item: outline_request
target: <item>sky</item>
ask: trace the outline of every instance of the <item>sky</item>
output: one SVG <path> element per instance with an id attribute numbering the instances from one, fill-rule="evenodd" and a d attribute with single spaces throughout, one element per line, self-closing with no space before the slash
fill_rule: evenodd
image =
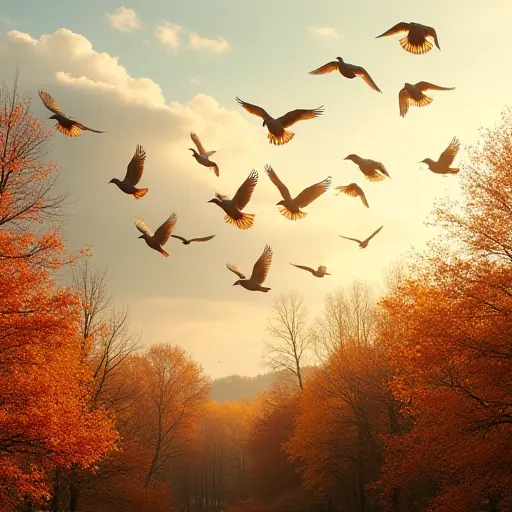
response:
<path id="1" fill-rule="evenodd" d="M 509 40 L 510 0 L 432 0 L 428 2 L 315 0 L 311 1 L 188 0 L 184 3 L 155 0 L 69 2 L 53 0 L 42 8 L 39 0 L 0 3 L 0 78 L 9 84 L 19 64 L 21 89 L 32 93 L 33 111 L 50 128 L 53 122 L 37 95 L 38 88 L 49 92 L 68 115 L 105 134 L 86 133 L 74 140 L 55 133 L 51 157 L 61 165 L 60 185 L 72 193 L 64 235 L 71 248 L 92 244 L 94 266 L 108 271 L 109 290 L 116 302 L 130 307 L 132 327 L 141 333 L 143 343 L 169 342 L 181 345 L 215 378 L 235 373 L 250 376 L 261 373 L 266 324 L 275 296 L 295 290 L 302 294 L 312 319 L 321 312 L 325 294 L 358 279 L 369 282 L 378 291 L 388 267 L 414 250 L 422 250 L 437 231 L 425 225 L 438 198 L 459 198 L 458 176 L 436 176 L 417 162 L 427 157 L 436 159 L 456 135 L 463 145 L 454 165 L 464 165 L 464 146 L 476 142 L 479 128 L 494 126 L 510 99 Z M 283 147 L 269 145 L 261 120 L 242 110 L 234 96 L 263 107 L 276 117 L 296 108 L 326 108 L 322 117 L 294 125 L 295 138 Z M 262 168 L 269 163 L 294 194 L 332 175 L 332 189 L 306 208 L 307 217 L 294 223 L 280 215 L 276 204 L 281 198 Z M 217 191 L 231 196 L 254 168 L 260 177 L 246 212 L 256 214 L 254 227 L 245 232 L 223 222 L 223 210 L 207 202 Z M 396 37 L 374 38 L 400 21 L 414 21 L 436 27 L 441 48 L 420 57 L 403 52 Z M 187 237 L 217 235 L 211 242 L 186 246 L 172 238 L 165 247 L 171 256 L 166 259 L 139 240 L 133 217 L 142 217 L 153 232 L 174 211 L 179 218 L 174 233 Z M 224 267 L 229 261 L 248 274 L 267 243 L 274 249 L 273 262 L 265 285 L 272 289 L 267 295 L 231 286 L 238 278 Z M 107 183 L 114 177 L 122 179 L 137 144 L 142 144 L 148 154 L 140 186 L 150 191 L 138 202 Z M 427 81 L 457 90 L 432 93 L 433 103 L 422 109 L 412 107 L 405 118 L 399 117 L 398 94 L 405 82 Z M 337 57 L 365 68 L 383 92 L 379 95 L 358 78 L 349 81 L 338 74 L 311 77 L 308 72 Z M 353 163 L 343 158 L 351 153 L 383 162 L 392 178 L 378 183 L 368 182 Z M 195 131 L 220 167 L 220 178 L 190 157 L 190 131 Z M 358 199 L 336 195 L 333 188 L 356 181 L 365 192 L 371 208 L 366 209 Z M 319 279 L 291 266 L 289 262 L 315 267 L 323 263 L 332 275 Z M 363 239 L 381 225 L 385 226 L 364 251 L 338 234 Z"/>

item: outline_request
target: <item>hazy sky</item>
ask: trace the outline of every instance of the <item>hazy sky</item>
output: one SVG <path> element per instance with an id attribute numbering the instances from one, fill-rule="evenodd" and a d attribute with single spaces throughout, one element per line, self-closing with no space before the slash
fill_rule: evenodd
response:
<path id="1" fill-rule="evenodd" d="M 510 0 L 432 0 L 423 3 L 394 0 L 310 1 L 189 0 L 182 2 L 135 0 L 124 5 L 112 0 L 81 2 L 25 0 L 0 3 L 0 77 L 10 83 L 19 62 L 21 87 L 32 92 L 33 110 L 50 127 L 49 115 L 37 96 L 38 87 L 50 93 L 66 113 L 105 134 L 85 133 L 75 141 L 56 133 L 51 156 L 61 164 L 61 183 L 73 193 L 65 236 L 72 248 L 92 244 L 95 265 L 108 268 L 110 290 L 115 299 L 130 306 L 133 327 L 141 331 L 146 343 L 168 341 L 181 344 L 214 377 L 235 373 L 254 375 L 259 373 L 267 315 L 277 294 L 297 289 L 314 315 L 320 312 L 325 293 L 359 278 L 378 284 L 389 265 L 414 247 L 420 250 L 435 231 L 424 226 L 437 197 L 458 195 L 457 177 L 441 177 L 420 169 L 419 161 L 427 157 L 436 159 L 456 134 L 464 145 L 475 142 L 479 127 L 493 125 L 510 98 L 509 43 Z M 278 213 L 279 194 L 262 169 L 269 163 L 294 194 L 332 174 L 334 187 L 356 181 L 367 194 L 370 210 L 355 199 L 329 192 L 307 207 L 308 217 L 293 224 Z M 277 117 L 292 109 L 325 106 L 324 116 L 292 126 L 296 138 L 283 147 L 270 146 L 260 119 L 245 112 L 234 100 L 235 96 L 262 106 Z M 215 191 L 232 195 L 254 167 L 260 173 L 259 181 L 246 212 L 256 214 L 254 227 L 246 232 L 224 223 L 222 209 L 207 203 Z M 145 246 L 132 220 L 140 215 L 153 231 L 175 210 L 179 219 L 174 233 L 189 237 L 217 234 L 211 242 L 186 246 L 171 238 L 166 247 L 171 256 L 167 259 Z M 399 21 L 415 21 L 436 27 L 442 52 L 435 49 L 421 57 L 402 51 L 397 36 L 374 39 Z M 267 243 L 274 249 L 274 259 L 266 284 L 273 289 L 266 295 L 231 286 L 237 278 L 224 267 L 229 261 L 248 274 Z M 113 176 L 122 179 L 137 143 L 147 150 L 145 173 L 139 186 L 150 188 L 148 194 L 138 202 L 107 183 Z M 398 93 L 405 83 L 425 80 L 457 90 L 433 93 L 434 102 L 424 109 L 412 108 L 404 119 L 399 116 Z M 360 79 L 348 80 L 337 74 L 309 77 L 308 72 L 338 56 L 366 68 L 384 94 L 374 92 Z M 350 153 L 384 162 L 392 178 L 379 183 L 368 182 L 353 163 L 342 159 Z M 220 179 L 190 157 L 190 131 L 197 131 L 207 150 L 217 150 Z M 364 251 L 337 235 L 365 238 L 383 223 L 384 228 Z M 323 263 L 333 275 L 320 279 L 290 266 L 289 262 L 315 267 Z M 465 155 L 462 149 L 454 165 L 462 163 Z"/>

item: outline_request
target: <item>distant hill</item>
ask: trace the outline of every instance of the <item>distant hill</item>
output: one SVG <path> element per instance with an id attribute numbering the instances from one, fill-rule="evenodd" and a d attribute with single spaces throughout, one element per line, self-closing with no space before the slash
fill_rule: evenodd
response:
<path id="1" fill-rule="evenodd" d="M 282 372 L 273 372 L 265 374 L 259 375 L 255 377 L 246 377 L 238 375 L 234 375 L 214 380 L 211 389 L 211 398 L 220 403 L 231 401 L 237 401 L 245 398 L 254 399 L 258 393 L 271 387 L 279 377 Z"/>

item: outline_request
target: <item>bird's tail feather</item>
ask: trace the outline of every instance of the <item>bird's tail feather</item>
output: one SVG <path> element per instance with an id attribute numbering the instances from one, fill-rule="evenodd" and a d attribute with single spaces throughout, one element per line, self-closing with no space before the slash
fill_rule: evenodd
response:
<path id="1" fill-rule="evenodd" d="M 233 225 L 243 230 L 251 228 L 253 226 L 255 214 L 242 213 L 240 219 L 234 219 L 228 215 L 225 216 L 224 219 L 226 223 Z"/>
<path id="2" fill-rule="evenodd" d="M 284 130 L 282 135 L 280 136 L 276 136 L 269 132 L 268 135 L 269 143 L 271 143 L 275 145 L 283 145 L 287 143 L 292 140 L 295 134 L 293 132 L 286 130 Z"/>
<path id="3" fill-rule="evenodd" d="M 146 195 L 147 191 L 148 193 L 148 188 L 143 188 L 145 189 L 136 189 L 136 191 L 133 195 L 134 199 L 139 199 Z"/>
<path id="4" fill-rule="evenodd" d="M 433 47 L 432 43 L 426 39 L 422 45 L 412 45 L 409 41 L 407 36 L 399 40 L 401 47 L 408 52 L 417 55 L 421 55 L 426 53 L 430 51 Z"/>
<path id="5" fill-rule="evenodd" d="M 163 256 L 167 258 L 169 255 L 165 250 L 161 248 L 159 251 Z"/>
<path id="6" fill-rule="evenodd" d="M 456 174 L 458 173 L 460 169 L 458 168 L 449 168 L 448 171 L 449 174 Z"/>
<path id="7" fill-rule="evenodd" d="M 271 290 L 271 288 L 265 287 L 260 287 L 260 289 L 261 291 L 266 293 Z"/>
<path id="8" fill-rule="evenodd" d="M 288 219 L 294 221 L 302 219 L 308 214 L 299 210 L 299 212 L 295 213 L 290 212 L 287 208 L 283 207 L 279 210 L 281 214 L 282 215 Z"/>

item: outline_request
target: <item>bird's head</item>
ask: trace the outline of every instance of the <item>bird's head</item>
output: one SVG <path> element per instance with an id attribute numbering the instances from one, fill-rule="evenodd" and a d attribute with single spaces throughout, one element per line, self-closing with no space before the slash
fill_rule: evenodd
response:
<path id="1" fill-rule="evenodd" d="M 336 59 L 340 62 L 343 62 L 343 59 L 342 58 L 338 56 Z"/>
<path id="2" fill-rule="evenodd" d="M 284 206 L 284 200 L 279 201 L 277 204 L 276 202 L 276 206 Z"/>
<path id="3" fill-rule="evenodd" d="M 432 162 L 433 164 L 433 160 L 429 158 L 426 158 L 421 161 L 418 163 L 423 163 L 428 165 L 429 167 Z"/>
<path id="4" fill-rule="evenodd" d="M 240 280 L 237 280 L 232 286 L 240 285 Z"/>
<path id="5" fill-rule="evenodd" d="M 198 154 L 197 153 L 196 150 L 192 148 L 188 148 L 188 150 L 192 151 L 192 155 L 190 156 L 194 156 Z"/>
<path id="6" fill-rule="evenodd" d="M 119 182 L 120 181 L 116 178 L 111 179 L 108 183 L 108 184 L 113 183 L 118 184 Z"/>
<path id="7" fill-rule="evenodd" d="M 53 119 L 57 119 L 57 115 L 56 114 L 52 115 L 52 116 L 47 119 L 51 119 L 49 120 Z"/>
<path id="8" fill-rule="evenodd" d="M 344 158 L 345 160 L 349 160 L 354 161 L 356 157 L 356 155 L 355 154 L 351 154 L 349 155 Z"/>
<path id="9" fill-rule="evenodd" d="M 213 198 L 207 202 L 209 203 L 213 203 L 219 205 L 221 204 L 219 199 L 217 198 Z"/>
<path id="10" fill-rule="evenodd" d="M 138 239 L 144 239 L 145 237 L 145 235 L 143 234 L 139 236 Z"/>

